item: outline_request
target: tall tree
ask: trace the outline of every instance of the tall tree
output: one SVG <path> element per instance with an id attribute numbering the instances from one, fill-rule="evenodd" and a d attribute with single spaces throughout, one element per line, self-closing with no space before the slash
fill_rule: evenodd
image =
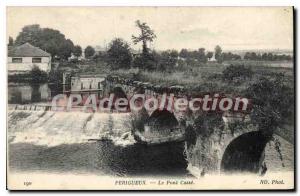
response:
<path id="1" fill-rule="evenodd" d="M 27 42 L 35 46 L 38 46 L 40 43 L 40 39 L 38 38 L 41 38 L 42 30 L 38 24 L 34 24 L 32 25 L 28 25 L 23 27 L 21 32 L 20 32 L 16 38 L 15 43 L 16 45 L 20 45 L 25 43 Z"/>
<path id="2" fill-rule="evenodd" d="M 149 51 L 148 47 L 147 46 L 147 42 L 152 42 L 156 37 L 153 30 L 145 23 L 141 23 L 138 19 L 136 22 L 136 26 L 140 29 L 141 33 L 139 36 L 136 36 L 132 35 L 132 39 L 134 44 L 136 44 L 140 42 L 142 42 L 143 52 L 143 54 L 147 54 Z"/>
<path id="3" fill-rule="evenodd" d="M 86 58 L 91 58 L 95 53 L 95 49 L 91 46 L 87 46 L 84 51 L 85 57 Z"/>
<path id="4" fill-rule="evenodd" d="M 112 69 L 126 68 L 130 68 L 130 65 L 132 60 L 132 56 L 130 50 L 129 44 L 120 38 L 116 38 L 109 44 L 109 48 L 107 52 L 107 57 L 108 62 Z"/>
<path id="5" fill-rule="evenodd" d="M 82 50 L 81 46 L 77 45 L 75 47 L 74 45 L 73 52 L 74 56 L 79 57 L 82 55 Z"/>
<path id="6" fill-rule="evenodd" d="M 220 46 L 218 44 L 215 48 L 215 58 L 218 62 L 222 62 L 222 58 L 221 60 L 222 54 L 222 50 Z"/>
<path id="7" fill-rule="evenodd" d="M 48 28 L 40 28 L 40 25 L 36 24 L 32 24 L 34 25 L 30 25 L 24 26 L 22 30 L 16 38 L 15 43 L 15 45 L 19 45 L 23 44 L 27 42 L 34 46 L 38 47 L 50 53 L 53 57 L 56 56 L 66 59 L 71 56 L 71 52 L 72 52 L 74 46 L 73 42 L 69 39 L 66 39 L 64 35 L 57 30 L 52 29 Z"/>
<path id="8" fill-rule="evenodd" d="M 206 63 L 207 62 L 207 58 L 205 54 L 205 48 L 199 48 L 198 50 L 197 59 L 199 62 L 203 62 Z"/>

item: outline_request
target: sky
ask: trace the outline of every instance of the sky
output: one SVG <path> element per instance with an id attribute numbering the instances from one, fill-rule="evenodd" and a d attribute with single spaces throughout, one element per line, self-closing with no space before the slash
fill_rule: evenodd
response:
<path id="1" fill-rule="evenodd" d="M 152 28 L 157 36 L 157 39 L 151 44 L 151 48 L 158 50 L 175 49 L 179 50 L 183 48 L 192 49 L 197 49 L 202 47 L 212 51 L 216 45 L 220 45 L 223 50 L 284 49 L 293 50 L 293 11 L 291 7 L 7 7 L 7 37 L 11 35 L 14 39 L 25 25 L 35 24 L 39 24 L 42 28 L 46 27 L 56 29 L 72 40 L 74 44 L 79 45 L 84 48 L 88 45 L 105 47 L 113 39 L 117 37 L 123 38 L 135 49 L 141 48 L 141 45 L 134 45 L 131 40 L 132 35 L 138 35 L 139 31 L 135 25 L 135 21 L 138 20 L 145 22 Z"/>

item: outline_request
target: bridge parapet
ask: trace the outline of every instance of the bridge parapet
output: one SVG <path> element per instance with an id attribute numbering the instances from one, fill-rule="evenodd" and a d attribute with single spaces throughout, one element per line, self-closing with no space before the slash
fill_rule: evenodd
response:
<path id="1" fill-rule="evenodd" d="M 179 86 L 179 85 L 169 87 L 158 85 L 152 84 L 148 82 L 144 82 L 136 80 L 126 79 L 119 76 L 114 76 L 108 75 L 110 76 L 107 76 L 105 81 L 106 81 L 107 86 L 109 89 L 107 90 L 113 90 L 110 88 L 113 88 L 118 85 L 122 87 L 125 93 L 127 93 L 131 96 L 139 89 L 143 90 L 145 95 L 152 96 L 161 95 L 165 93 L 168 94 L 173 94 L 176 96 L 180 97 L 185 96 L 186 92 L 183 86 Z"/>

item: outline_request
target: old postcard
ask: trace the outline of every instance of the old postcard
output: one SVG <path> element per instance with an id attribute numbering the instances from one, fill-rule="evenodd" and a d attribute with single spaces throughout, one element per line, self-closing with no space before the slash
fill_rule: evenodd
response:
<path id="1" fill-rule="evenodd" d="M 7 127 L 7 186 L 9 190 L 266 190 L 294 190 L 295 184 L 294 148 L 295 144 L 295 111 L 293 31 L 293 7 L 7 7 L 7 76 L 8 80 Z"/>

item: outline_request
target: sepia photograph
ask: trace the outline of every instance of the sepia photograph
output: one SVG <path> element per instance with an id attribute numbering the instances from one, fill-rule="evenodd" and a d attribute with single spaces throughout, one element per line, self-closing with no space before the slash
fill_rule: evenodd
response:
<path id="1" fill-rule="evenodd" d="M 6 56 L 7 98 L 6 108 L 7 190 L 200 190 L 295 190 L 295 100 L 294 7 L 117 7 L 99 7 L 6 6 Z"/>

